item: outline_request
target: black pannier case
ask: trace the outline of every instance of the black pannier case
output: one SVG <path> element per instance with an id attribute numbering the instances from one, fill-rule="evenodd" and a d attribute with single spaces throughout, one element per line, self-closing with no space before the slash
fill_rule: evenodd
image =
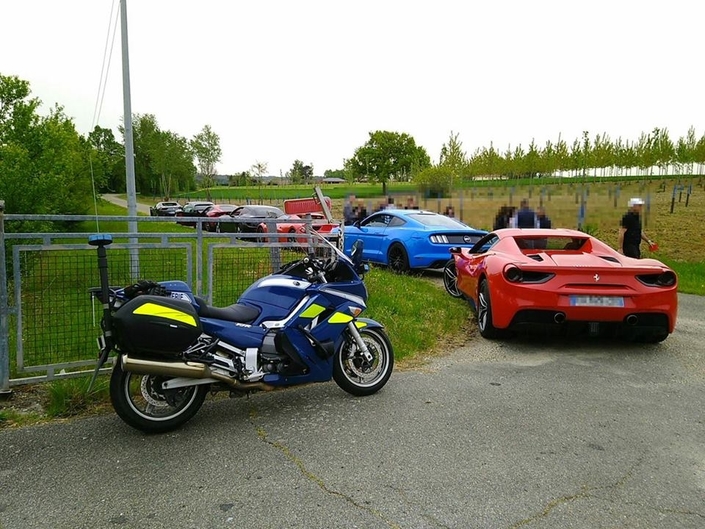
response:
<path id="1" fill-rule="evenodd" d="M 202 332 L 201 324 L 195 309 L 190 303 L 162 296 L 140 295 L 123 305 L 113 316 L 116 343 L 123 352 L 141 353 L 150 356 L 176 358 L 199 338 Z"/>

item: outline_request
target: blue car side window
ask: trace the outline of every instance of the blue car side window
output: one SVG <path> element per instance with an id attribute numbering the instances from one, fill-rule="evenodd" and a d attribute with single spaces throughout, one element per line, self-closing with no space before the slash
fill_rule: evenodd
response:
<path id="1" fill-rule="evenodd" d="M 374 215 L 366 220 L 362 225 L 368 227 L 385 228 L 389 220 L 390 215 Z"/>

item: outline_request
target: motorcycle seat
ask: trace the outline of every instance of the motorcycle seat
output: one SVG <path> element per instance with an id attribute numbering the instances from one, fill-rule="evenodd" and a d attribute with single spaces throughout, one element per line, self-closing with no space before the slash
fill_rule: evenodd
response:
<path id="1" fill-rule="evenodd" d="M 205 300 L 196 296 L 195 298 L 198 304 L 197 313 L 200 317 L 217 319 L 239 323 L 250 323 L 256 319 L 260 312 L 260 309 L 246 305 L 240 304 L 234 304 L 227 307 L 221 308 L 209 306 Z"/>

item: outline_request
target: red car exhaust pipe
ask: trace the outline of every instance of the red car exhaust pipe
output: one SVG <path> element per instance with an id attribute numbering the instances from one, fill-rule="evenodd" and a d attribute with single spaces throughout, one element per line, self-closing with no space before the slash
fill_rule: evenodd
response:
<path id="1" fill-rule="evenodd" d="M 554 316 L 554 322 L 558 324 L 560 324 L 564 323 L 566 318 L 565 313 L 559 312 L 557 312 Z"/>
<path id="2" fill-rule="evenodd" d="M 636 325 L 638 322 L 638 318 L 636 315 L 632 314 L 628 316 L 627 315 L 626 322 L 629 325 Z"/>

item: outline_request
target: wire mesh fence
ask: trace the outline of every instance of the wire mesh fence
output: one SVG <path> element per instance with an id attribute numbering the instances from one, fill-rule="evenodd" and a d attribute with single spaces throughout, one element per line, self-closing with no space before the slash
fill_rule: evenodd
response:
<path id="1" fill-rule="evenodd" d="M 0 344 L 0 352 L 7 357 L 8 373 L 0 373 L 12 385 L 73 375 L 95 364 L 98 352 L 96 339 L 100 332 L 101 305 L 90 295 L 90 289 L 100 286 L 96 250 L 87 244 L 87 237 L 75 234 L 1 234 L 5 257 L 0 263 L 6 279 L 0 287 L 0 311 L 8 334 Z M 196 295 L 204 296 L 214 306 L 227 306 L 235 303 L 244 290 L 256 280 L 277 270 L 284 264 L 312 252 L 327 257 L 332 250 L 311 245 L 311 235 L 301 235 L 294 241 L 285 240 L 223 237 L 194 230 L 186 233 L 159 232 L 141 233 L 132 240 L 129 234 L 120 234 L 108 248 L 108 266 L 109 282 L 112 287 L 123 287 L 142 279 L 157 281 L 179 280 L 188 284 Z"/>

